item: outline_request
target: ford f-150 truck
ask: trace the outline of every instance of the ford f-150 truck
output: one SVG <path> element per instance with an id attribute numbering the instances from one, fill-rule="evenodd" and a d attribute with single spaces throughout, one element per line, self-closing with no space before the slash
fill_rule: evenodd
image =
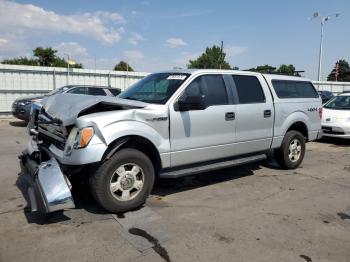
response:
<path id="1" fill-rule="evenodd" d="M 290 169 L 298 168 L 304 158 L 306 142 L 314 140 L 321 136 L 321 100 L 312 83 L 306 78 L 264 74 L 242 71 L 218 70 L 176 70 L 150 74 L 120 94 L 117 98 L 107 97 L 83 97 L 73 94 L 60 94 L 46 99 L 32 107 L 31 119 L 28 128 L 31 138 L 27 148 L 20 157 L 23 173 L 31 177 L 32 184 L 28 189 L 31 208 L 48 213 L 62 209 L 74 207 L 70 182 L 77 173 L 88 179 L 93 196 L 102 207 L 111 212 L 122 212 L 136 208 L 143 204 L 150 193 L 156 177 L 174 178 L 251 162 L 263 160 L 273 151 L 276 161 L 281 168 Z"/>

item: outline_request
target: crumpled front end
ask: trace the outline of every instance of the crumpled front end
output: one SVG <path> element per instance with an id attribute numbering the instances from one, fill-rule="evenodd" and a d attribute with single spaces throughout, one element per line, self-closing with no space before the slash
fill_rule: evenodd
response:
<path id="1" fill-rule="evenodd" d="M 127 111 L 127 109 L 142 108 L 148 104 L 140 102 L 114 98 L 109 99 L 105 98 L 69 95 L 67 94 L 47 98 L 40 103 L 34 103 L 31 109 L 31 114 L 30 121 L 28 125 L 28 132 L 31 137 L 27 149 L 20 157 L 22 172 L 29 180 L 31 185 L 28 189 L 29 198 L 32 211 L 39 211 L 47 213 L 69 208 L 74 208 L 74 204 L 71 192 L 71 186 L 66 174 L 71 178 L 73 173 L 86 165 L 99 162 L 102 158 L 107 149 L 107 145 L 96 123 L 89 121 L 79 124 L 78 118 L 100 112 L 109 111 Z M 62 172 L 61 167 L 63 167 L 66 173 Z"/>
<path id="2" fill-rule="evenodd" d="M 31 153 L 26 150 L 19 156 L 20 160 L 21 170 L 22 175 L 26 177 L 30 184 L 28 188 L 28 195 L 32 212 L 38 211 L 47 214 L 55 211 L 72 208 L 75 208 L 75 206 L 71 192 L 71 185 L 68 179 L 61 170 L 59 164 L 50 152 L 44 148 L 40 148 L 39 151 L 35 151 Z"/>

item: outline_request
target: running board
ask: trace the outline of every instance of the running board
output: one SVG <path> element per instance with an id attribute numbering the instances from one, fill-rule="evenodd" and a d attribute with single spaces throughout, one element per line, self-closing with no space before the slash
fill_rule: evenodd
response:
<path id="1" fill-rule="evenodd" d="M 163 172 L 160 173 L 160 177 L 163 178 L 176 178 L 185 176 L 190 175 L 198 174 L 199 173 L 211 171 L 230 167 L 249 163 L 264 160 L 267 158 L 266 154 L 258 154 L 260 155 L 255 155 L 241 158 L 237 158 L 237 159 L 214 163 L 208 164 L 192 167 L 175 170 L 171 170 Z"/>

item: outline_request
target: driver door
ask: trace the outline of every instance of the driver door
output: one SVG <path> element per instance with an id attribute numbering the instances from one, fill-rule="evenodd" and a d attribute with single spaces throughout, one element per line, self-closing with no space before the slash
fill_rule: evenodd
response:
<path id="1" fill-rule="evenodd" d="M 233 145 L 235 138 L 236 123 L 235 118 L 236 105 L 233 104 L 231 93 L 224 81 L 223 75 L 219 74 L 210 74 L 206 75 L 202 75 L 194 79 L 186 88 L 183 93 L 179 96 L 178 100 L 186 96 L 204 96 L 205 104 L 205 109 L 201 110 L 197 110 L 179 111 L 176 106 L 176 101 L 170 108 L 170 132 L 171 154 L 171 165 L 172 167 L 228 157 L 234 155 L 234 147 Z"/>

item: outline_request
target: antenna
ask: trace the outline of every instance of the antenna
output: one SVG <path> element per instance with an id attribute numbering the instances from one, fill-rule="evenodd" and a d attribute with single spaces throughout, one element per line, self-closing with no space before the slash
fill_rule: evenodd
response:
<path id="1" fill-rule="evenodd" d="M 220 62 L 219 67 L 220 65 L 220 69 L 222 69 L 223 55 L 223 41 L 221 41 L 220 57 L 219 64 Z"/>

